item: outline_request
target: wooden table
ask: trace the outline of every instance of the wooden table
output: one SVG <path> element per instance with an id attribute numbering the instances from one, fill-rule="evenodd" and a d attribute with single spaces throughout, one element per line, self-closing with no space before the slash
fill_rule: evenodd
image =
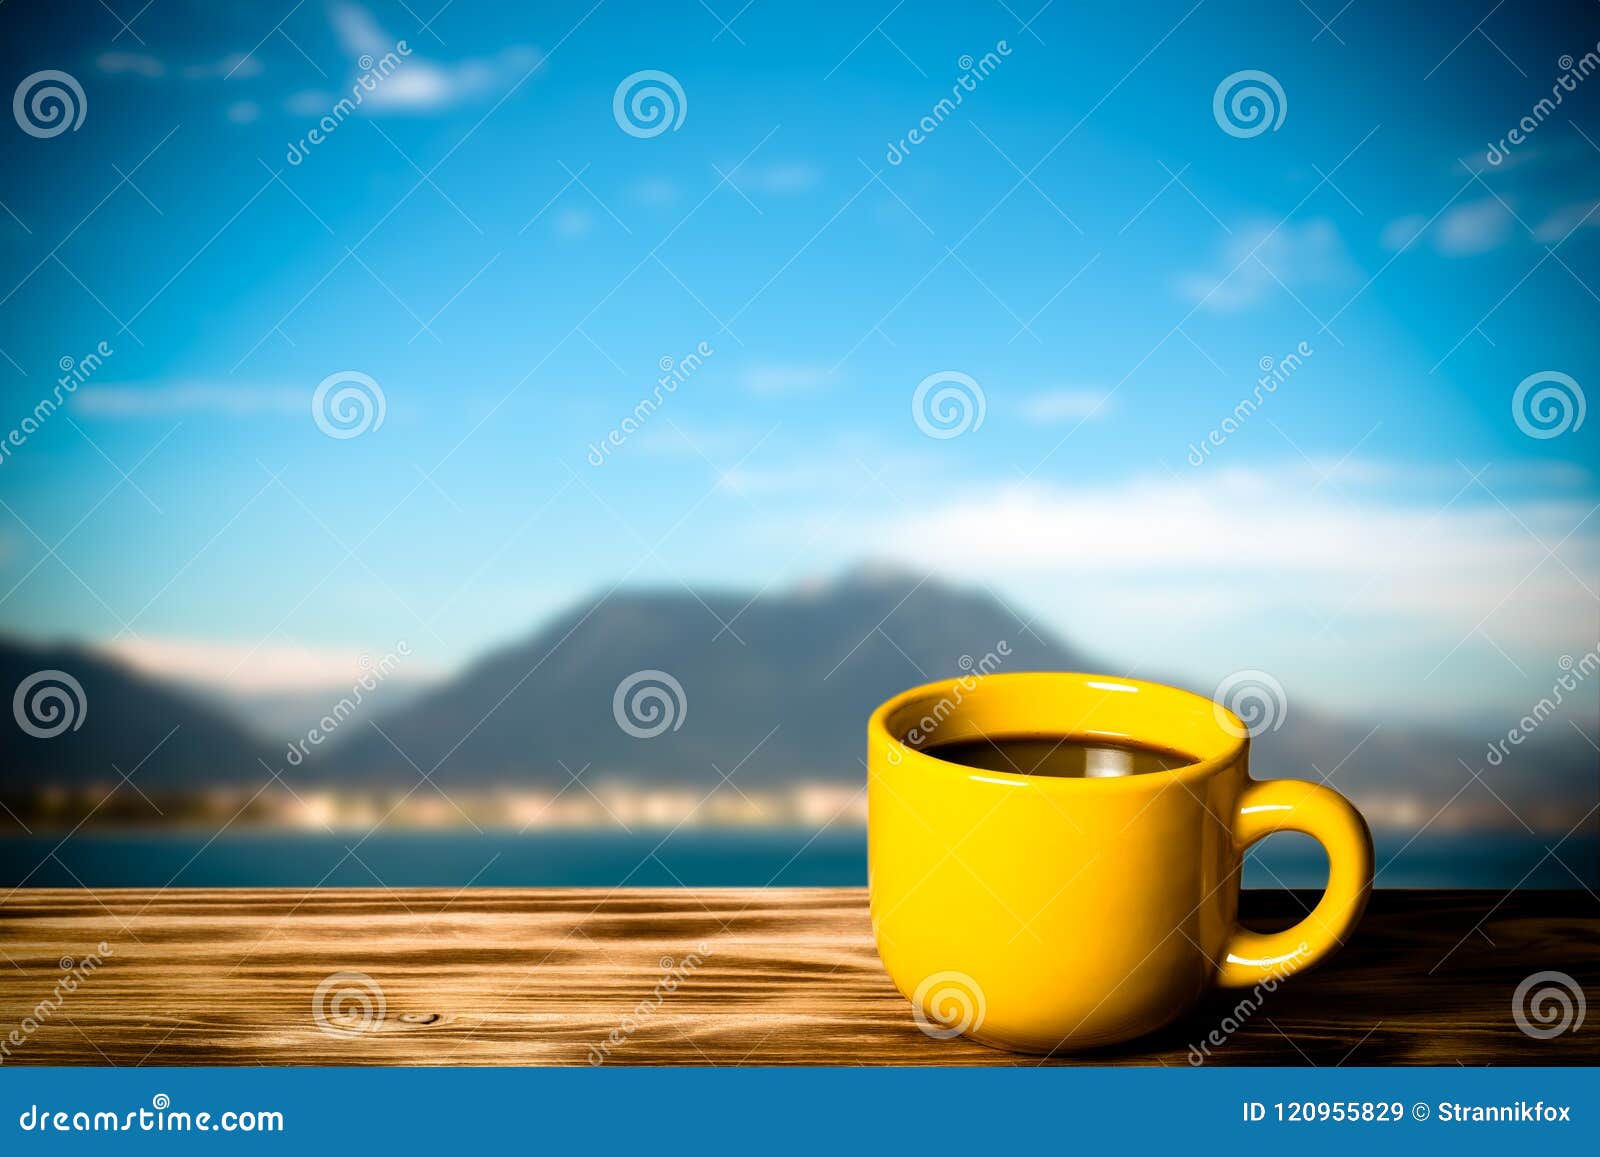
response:
<path id="1" fill-rule="evenodd" d="M 612 1064 L 1032 1064 L 1038 1061 L 922 1034 L 880 967 L 870 935 L 866 894 L 860 889 L 592 890 L 24 890 L 0 906 L 0 1043 L 8 1064 L 587 1064 L 597 1055 Z M 1543 1040 L 1524 1034 L 1512 1017 L 1513 993 L 1529 974 L 1558 969 L 1600 997 L 1600 905 L 1586 892 L 1392 891 L 1377 894 L 1354 941 L 1327 966 L 1278 988 L 1209 1054 L 1211 1064 L 1593 1064 L 1600 1061 L 1600 1011 L 1581 1029 Z M 1191 1050 L 1234 1011 L 1242 994 L 1218 992 L 1178 1024 L 1150 1039 L 1053 1063 L 1186 1065 Z M 1280 927 L 1303 912 L 1315 895 L 1252 891 L 1243 904 L 1250 924 Z M 83 977 L 49 1009 L 64 969 Z M 318 986 L 338 972 L 361 973 L 327 983 L 316 1015 Z"/>

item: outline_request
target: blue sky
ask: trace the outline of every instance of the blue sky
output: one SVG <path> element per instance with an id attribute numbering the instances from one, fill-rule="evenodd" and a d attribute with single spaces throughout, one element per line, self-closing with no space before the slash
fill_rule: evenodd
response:
<path id="1" fill-rule="evenodd" d="M 1553 7 L 1542 20 L 1439 3 L 1409 17 L 1378 5 L 1178 3 L 1084 12 L 1067 6 L 675 4 L 323 4 L 89 6 L 71 17 L 16 0 L 0 9 L 8 86 L 46 68 L 70 73 L 85 94 L 82 126 L 48 137 L 7 129 L 0 181 L 0 376 L 13 429 L 51 389 L 60 359 L 113 350 L 65 404 L 0 463 L 0 628 L 16 636 L 86 639 L 173 674 L 259 686 L 343 679 L 357 657 L 409 641 L 421 670 L 444 672 L 589 593 L 626 585 L 776 591 L 872 559 L 980 584 L 1121 670 L 1211 680 L 1243 667 L 1271 670 L 1296 698 L 1344 710 L 1451 719 L 1516 716 L 1600 636 L 1595 420 L 1548 439 L 1524 434 L 1511 410 L 1519 382 L 1552 371 L 1591 391 L 1600 374 L 1600 80 L 1583 80 L 1496 165 L 1484 157 L 1600 40 L 1600 9 Z M 384 396 L 383 423 L 354 438 L 329 438 L 311 416 L 317 383 L 344 370 L 369 375 Z M 938 373 L 965 374 L 983 394 L 983 424 L 949 439 L 925 435 L 911 412 L 917 384 Z M 684 94 L 676 129 L 635 136 L 613 114 L 618 84 L 642 69 L 669 73 Z M 1284 94 L 1277 128 L 1244 137 L 1223 130 L 1212 100 L 1224 77 L 1265 71 Z M 702 343 L 712 352 L 600 466 L 587 460 L 662 375 Z M 1192 451 L 1254 392 L 1261 369 L 1304 347 L 1298 366 L 1196 466 Z M 287 154 L 401 40 L 399 64 L 295 164 Z M 891 164 L 889 148 L 930 115 L 936 126 Z M 966 74 L 960 106 L 935 113 Z"/>

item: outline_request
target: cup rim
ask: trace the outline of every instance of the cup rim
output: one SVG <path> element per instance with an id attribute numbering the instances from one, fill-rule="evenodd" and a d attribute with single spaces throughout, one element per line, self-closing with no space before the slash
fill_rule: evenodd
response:
<path id="1" fill-rule="evenodd" d="M 984 683 L 1047 679 L 1068 683 L 1077 688 L 1097 689 L 1096 684 L 1110 684 L 1107 694 L 1129 690 L 1189 700 L 1212 710 L 1218 733 L 1227 744 L 1215 754 L 1173 769 L 1128 776 L 1103 778 L 1047 776 L 974 768 L 935 757 L 906 743 L 887 726 L 890 718 L 908 705 L 931 696 L 943 697 L 965 682 L 961 677 L 929 682 L 903 691 L 880 705 L 869 718 L 869 737 L 885 744 L 892 763 L 947 777 L 1065 792 L 1159 790 L 1175 781 L 1182 783 L 1202 780 L 1239 761 L 1248 751 L 1251 737 L 1247 728 L 1231 710 L 1196 693 L 1162 683 L 1087 672 L 1033 671 L 1025 672 L 998 672 L 979 677 Z M 1224 726 L 1224 720 L 1231 720 L 1233 727 Z"/>

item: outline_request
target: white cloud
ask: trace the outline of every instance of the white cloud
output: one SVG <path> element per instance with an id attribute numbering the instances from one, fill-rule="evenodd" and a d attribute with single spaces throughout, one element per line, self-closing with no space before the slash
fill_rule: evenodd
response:
<path id="1" fill-rule="evenodd" d="M 165 74 L 166 68 L 162 61 L 148 54 L 129 52 L 105 52 L 97 59 L 97 65 L 101 71 L 111 75 L 132 74 L 151 79 L 159 78 Z"/>
<path id="2" fill-rule="evenodd" d="M 363 54 L 379 56 L 386 52 L 394 50 L 397 40 L 382 29 L 369 9 L 353 3 L 338 3 L 331 6 L 329 14 L 336 35 L 343 49 L 354 57 Z"/>
<path id="3" fill-rule="evenodd" d="M 1500 531 L 1515 525 L 1510 515 L 1488 500 L 1477 504 L 1462 502 L 1440 511 L 1423 502 L 1408 507 L 1383 500 L 1351 501 L 1349 480 L 1410 478 L 1409 469 L 1376 462 L 1369 471 L 1340 469 L 1337 480 L 1313 490 L 1305 484 L 1317 477 L 1310 466 L 1192 472 L 1172 479 L 1153 476 L 1059 492 L 1044 484 L 1007 484 L 993 491 L 970 494 L 917 520 L 912 540 L 925 545 L 930 527 L 944 528 L 933 536 L 959 545 L 960 555 L 1007 559 L 1010 565 L 1066 565 L 1075 570 L 1112 571 L 1178 561 L 1203 568 L 1250 569 L 1265 563 L 1288 569 L 1312 569 L 1322 573 L 1369 573 L 1375 553 L 1397 560 L 1437 554 L 1449 568 L 1498 558 L 1515 562 L 1541 554 L 1525 532 L 1507 541 Z M 1588 505 L 1574 501 L 1569 509 L 1581 517 Z M 1424 525 L 1436 527 L 1421 538 L 1415 533 Z M 1086 540 L 1097 544 L 1092 552 L 1082 549 Z"/>
<path id="4" fill-rule="evenodd" d="M 1224 248 L 1219 269 L 1215 272 L 1183 274 L 1176 283 L 1179 293 L 1207 309 L 1226 313 L 1251 307 L 1276 294 L 1286 296 L 1284 286 L 1296 291 L 1306 285 L 1347 282 L 1353 278 L 1356 269 L 1332 221 L 1316 218 L 1301 224 L 1286 222 L 1273 227 L 1263 225 L 1235 234 Z"/>
<path id="5" fill-rule="evenodd" d="M 193 383 L 155 386 L 137 385 L 85 385 L 78 389 L 71 402 L 74 412 L 97 418 L 130 418 L 179 413 L 211 413 L 229 415 L 288 414 L 309 415 L 311 390 L 291 387 Z"/>
<path id="6" fill-rule="evenodd" d="M 412 57 L 382 81 L 367 96 L 363 104 L 377 110 L 398 111 L 433 111 L 472 99 L 508 85 L 520 74 L 532 67 L 538 57 L 529 50 L 518 53 L 511 51 L 492 60 L 467 60 L 451 65 L 438 65 Z"/>
<path id="7" fill-rule="evenodd" d="M 632 188 L 631 194 L 640 203 L 652 208 L 668 207 L 676 203 L 680 197 L 680 189 L 676 183 L 666 178 L 657 176 L 643 179 Z"/>
<path id="8" fill-rule="evenodd" d="M 1542 221 L 1535 229 L 1535 238 L 1539 243 L 1549 245 L 1557 244 L 1578 228 L 1600 228 L 1600 199 L 1570 204 L 1557 209 Z"/>
<path id="9" fill-rule="evenodd" d="M 277 642 L 256 645 L 206 639 L 147 637 L 124 637 L 99 645 L 102 651 L 146 674 L 173 681 L 201 685 L 220 692 L 238 694 L 303 691 L 324 688 L 347 687 L 393 650 L 393 645 L 364 652 L 354 649 L 342 649 Z M 417 681 L 438 673 L 411 656 L 403 657 L 404 670 L 395 676 Z"/>
<path id="10" fill-rule="evenodd" d="M 1084 420 L 1105 415 L 1110 407 L 1108 395 L 1102 392 L 1076 389 L 1058 389 L 1034 393 L 1024 399 L 1019 407 L 1023 415 L 1032 421 L 1045 424 Z"/>
<path id="11" fill-rule="evenodd" d="M 1470 172 L 1478 174 L 1510 171 L 1527 166 L 1543 167 L 1551 163 L 1561 163 L 1575 151 L 1570 147 L 1538 148 L 1525 143 L 1507 152 L 1500 151 L 1500 161 L 1491 164 L 1488 148 L 1481 154 L 1474 153 L 1452 162 L 1447 171 L 1450 176 L 1458 178 L 1462 165 Z M 1586 147 L 1579 143 L 1578 149 Z"/>
<path id="12" fill-rule="evenodd" d="M 830 370 L 822 366 L 795 364 L 770 364 L 746 367 L 741 379 L 745 388 L 756 394 L 766 396 L 777 396 L 805 392 L 826 386 L 832 378 Z"/>
<path id="13" fill-rule="evenodd" d="M 326 112 L 340 98 L 324 90 L 311 89 L 296 91 L 285 98 L 284 106 L 287 111 L 298 116 L 318 116 Z"/>
<path id="14" fill-rule="evenodd" d="M 185 78 L 194 80 L 207 79 L 243 79 L 257 77 L 264 71 L 259 56 L 252 54 L 231 53 L 209 63 L 187 65 L 182 72 Z"/>
<path id="15" fill-rule="evenodd" d="M 821 182 L 821 172 L 816 166 L 801 161 L 742 167 L 733 177 L 734 182 L 745 188 L 780 196 L 805 192 L 814 188 Z"/>
<path id="16" fill-rule="evenodd" d="M 1441 216 L 1435 224 L 1432 239 L 1435 249 L 1442 255 L 1454 257 L 1475 256 L 1497 248 L 1509 238 L 1513 220 L 1505 206 L 1491 196 L 1485 199 L 1453 207 Z"/>
<path id="17" fill-rule="evenodd" d="M 431 112 L 505 90 L 539 64 L 543 55 L 527 45 L 512 45 L 491 57 L 466 58 L 450 62 L 432 61 L 419 55 L 408 41 L 411 51 L 395 70 L 364 92 L 363 107 L 390 112 Z M 365 56 L 381 59 L 387 54 L 396 53 L 400 40 L 381 28 L 369 10 L 357 4 L 334 4 L 329 14 L 342 48 L 355 60 Z"/>
<path id="18" fill-rule="evenodd" d="M 552 216 L 552 227 L 557 234 L 565 239 L 576 240 L 585 237 L 592 231 L 595 219 L 593 214 L 583 209 L 564 209 Z"/>
<path id="19" fill-rule="evenodd" d="M 241 79 L 259 76 L 264 69 L 257 56 L 233 53 L 212 61 L 185 65 L 179 71 L 186 80 Z M 96 63 L 100 71 L 113 75 L 129 74 L 141 76 L 147 79 L 160 79 L 168 74 L 167 64 L 149 53 L 109 51 L 98 56 Z"/>
<path id="20" fill-rule="evenodd" d="M 251 123 L 258 119 L 260 114 L 259 105 L 252 101 L 238 101 L 229 105 L 226 111 L 227 118 L 232 122 L 238 124 L 246 124 Z"/>
<path id="21" fill-rule="evenodd" d="M 1428 224 L 1427 218 L 1419 214 L 1413 214 L 1391 221 L 1383 230 L 1380 237 L 1380 244 L 1387 250 L 1398 251 L 1406 248 L 1416 240 Z"/>
<path id="22" fill-rule="evenodd" d="M 1092 485 L 1005 484 L 963 494 L 910 520 L 896 518 L 861 530 L 859 541 L 878 543 L 889 556 L 965 579 L 1004 575 L 1071 584 L 1075 601 L 1139 614 L 1166 598 L 1170 616 L 1188 616 L 1186 591 L 1215 587 L 1229 592 L 1234 615 L 1248 619 L 1265 606 L 1289 602 L 1330 618 L 1399 615 L 1413 630 L 1459 636 L 1493 621 L 1520 643 L 1569 642 L 1577 626 L 1594 620 L 1595 600 L 1560 562 L 1582 576 L 1600 572 L 1600 528 L 1578 529 L 1594 503 L 1582 494 L 1530 501 L 1516 499 L 1514 479 L 1483 479 L 1507 504 L 1472 486 L 1450 502 L 1469 475 L 1443 477 L 1378 463 L 1369 471 L 1344 469 L 1321 486 L 1311 467 L 1213 471 Z M 1556 561 L 1539 542 L 1555 544 L 1571 533 Z"/>

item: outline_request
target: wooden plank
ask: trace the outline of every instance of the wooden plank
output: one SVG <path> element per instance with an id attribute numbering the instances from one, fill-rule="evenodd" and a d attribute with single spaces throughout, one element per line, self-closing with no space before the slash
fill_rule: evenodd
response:
<path id="1" fill-rule="evenodd" d="M 0 1055 L 9 1064 L 587 1064 L 596 1056 L 612 1064 L 1032 1064 L 1038 1061 L 922 1034 L 879 965 L 870 935 L 865 891 L 854 889 L 575 890 L 24 890 L 0 904 Z M 1212 1064 L 1593 1064 L 1600 1061 L 1600 1023 L 1540 1041 L 1521 1032 L 1512 1015 L 1513 993 L 1528 975 L 1555 968 L 1600 993 L 1600 906 L 1585 892 L 1426 892 L 1377 893 L 1357 938 L 1326 967 L 1279 987 L 1208 1055 Z M 1243 993 L 1218 993 L 1182 1022 L 1150 1039 L 1053 1063 L 1188 1065 L 1191 1050 L 1234 1012 Z M 313 1014 L 314 993 L 326 977 L 340 971 L 367 973 L 381 990 L 384 1011 L 363 1030 L 359 1007 L 348 1002 L 324 1025 Z M 1246 893 L 1245 912 L 1258 926 L 1285 925 L 1315 898 L 1302 893 Z M 102 960 L 53 1005 L 64 964 L 82 974 L 103 941 Z"/>

